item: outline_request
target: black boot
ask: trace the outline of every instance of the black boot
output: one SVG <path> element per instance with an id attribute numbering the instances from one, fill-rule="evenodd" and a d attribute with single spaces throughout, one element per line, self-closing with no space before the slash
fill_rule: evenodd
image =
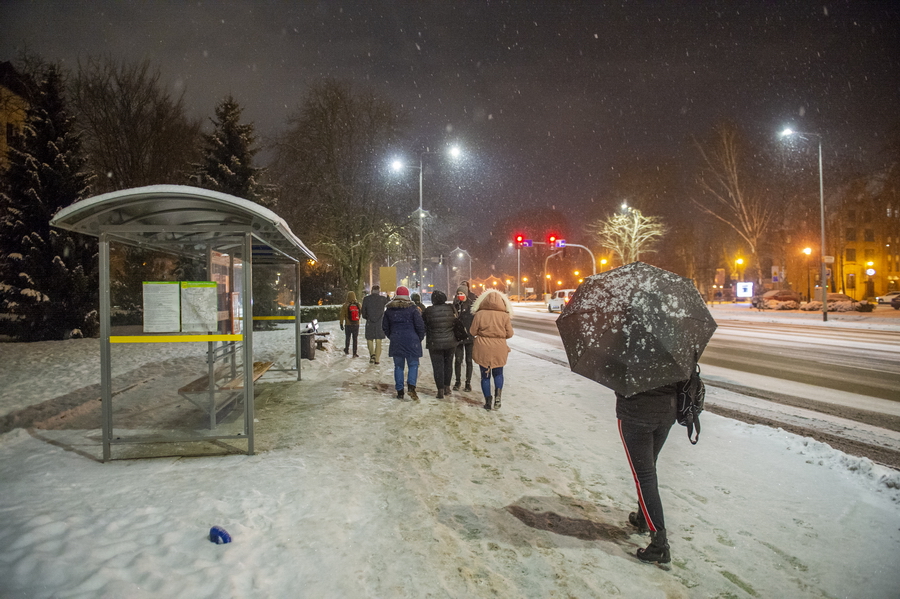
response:
<path id="1" fill-rule="evenodd" d="M 457 380 L 454 385 L 453 388 L 454 391 L 459 391 L 461 386 L 461 382 L 458 380 Z"/>
<path id="2" fill-rule="evenodd" d="M 471 384 L 468 382 L 466 382 L 464 389 L 464 391 L 469 392 L 473 391 L 472 390 Z"/>
<path id="3" fill-rule="evenodd" d="M 411 384 L 408 384 L 408 386 L 407 391 L 411 399 L 415 401 L 419 401 L 419 398 L 416 392 L 416 386 Z"/>
<path id="4" fill-rule="evenodd" d="M 451 387 L 447 386 L 444 389 L 444 394 L 445 396 L 449 396 L 451 393 Z"/>
<path id="5" fill-rule="evenodd" d="M 403 389 L 399 389 L 398 391 L 397 389 L 397 398 L 402 400 L 404 396 L 404 391 Z"/>
<path id="6" fill-rule="evenodd" d="M 667 563 L 671 562 L 670 549 L 667 539 L 666 530 L 650 531 L 651 542 L 646 548 L 637 550 L 636 555 L 641 561 L 648 562 Z"/>
<path id="7" fill-rule="evenodd" d="M 501 405 L 501 396 L 502 388 L 497 388 L 499 389 L 495 389 L 494 404 L 493 409 L 500 409 Z"/>
<path id="8" fill-rule="evenodd" d="M 444 392 L 443 388 L 439 388 L 437 392 L 436 398 L 439 399 L 443 399 L 444 397 Z"/>
<path id="9" fill-rule="evenodd" d="M 643 513 L 640 509 L 636 512 L 631 512 L 628 517 L 629 523 L 637 529 L 640 534 L 648 533 L 649 529 L 645 519 Z"/>
<path id="10" fill-rule="evenodd" d="M 491 410 L 493 406 L 493 398 L 488 396 L 485 400 L 484 409 L 489 410 Z"/>

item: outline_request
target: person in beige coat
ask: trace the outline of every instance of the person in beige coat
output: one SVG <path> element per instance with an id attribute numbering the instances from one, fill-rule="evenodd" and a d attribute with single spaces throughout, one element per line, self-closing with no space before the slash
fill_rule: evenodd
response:
<path id="1" fill-rule="evenodd" d="M 488 410 L 501 408 L 501 394 L 504 383 L 503 368 L 506 364 L 510 350 L 506 340 L 512 337 L 514 333 L 511 323 L 511 303 L 506 295 L 494 289 L 488 289 L 477 298 L 472 306 L 473 318 L 469 333 L 474 337 L 473 352 L 473 361 L 480 366 L 481 378 L 481 385 L 485 400 L 484 408 Z M 491 387 L 491 378 L 493 378 L 495 391 L 492 398 Z"/>

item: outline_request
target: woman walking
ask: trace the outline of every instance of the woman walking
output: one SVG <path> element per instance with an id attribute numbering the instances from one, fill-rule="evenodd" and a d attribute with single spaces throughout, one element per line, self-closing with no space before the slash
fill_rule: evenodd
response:
<path id="1" fill-rule="evenodd" d="M 390 342 L 388 355 L 394 359 L 394 375 L 397 398 L 402 399 L 404 395 L 404 369 L 408 366 L 407 387 L 410 398 L 418 402 L 416 388 L 419 360 L 423 355 L 421 342 L 425 336 L 425 327 L 421 312 L 411 300 L 409 289 L 403 285 L 396 289 L 395 297 L 386 305 L 382 323 L 383 330 Z"/>
<path id="2" fill-rule="evenodd" d="M 477 298 L 471 308 L 474 315 L 469 333 L 475 338 L 473 346 L 473 361 L 479 365 L 481 376 L 481 385 L 485 400 L 484 408 L 488 410 L 501 408 L 501 394 L 504 383 L 503 368 L 506 364 L 509 350 L 506 340 L 514 335 L 511 323 L 511 303 L 506 295 L 494 289 L 488 289 Z M 491 378 L 494 382 L 494 394 L 491 393 Z"/>
<path id="3" fill-rule="evenodd" d="M 437 390 L 437 399 L 441 399 L 450 394 L 451 387 L 453 359 L 457 343 L 453 328 L 457 315 L 452 305 L 446 303 L 447 298 L 444 292 L 435 289 L 432 295 L 432 305 L 425 308 L 423 316 L 426 328 L 426 347 L 429 351 Z"/>
<path id="4" fill-rule="evenodd" d="M 650 532 L 651 541 L 647 548 L 637 549 L 637 557 L 644 562 L 668 563 L 671 559 L 665 526 L 663 509 L 658 487 L 657 458 L 675 421 L 677 389 L 678 382 L 626 397 L 616 392 L 616 411 L 620 435 L 636 485 L 639 505 L 637 511 L 629 514 L 629 522 L 641 532 Z"/>

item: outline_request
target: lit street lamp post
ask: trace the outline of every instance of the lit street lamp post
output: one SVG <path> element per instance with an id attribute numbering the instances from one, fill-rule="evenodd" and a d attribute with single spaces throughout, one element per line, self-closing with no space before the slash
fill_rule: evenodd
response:
<path id="1" fill-rule="evenodd" d="M 469 252 L 457 246 L 454 250 L 451 251 L 451 254 L 456 253 L 459 258 L 462 258 L 464 253 L 468 257 L 469 265 L 469 275 L 468 279 L 471 283 L 472 277 L 472 258 Z"/>
<path id="2" fill-rule="evenodd" d="M 396 171 L 406 168 L 418 169 L 419 173 L 419 204 L 417 212 L 419 223 L 419 258 L 418 265 L 419 287 L 418 292 L 422 293 L 425 285 L 423 261 L 423 231 L 425 214 L 423 208 L 423 180 L 424 176 L 423 161 L 424 155 L 437 153 L 435 152 L 425 151 L 420 153 L 420 157 L 419 166 L 407 165 L 399 160 L 395 160 L 391 167 Z M 460 154 L 459 148 L 454 146 L 450 148 L 449 153 L 452 158 L 458 158 Z"/>
<path id="3" fill-rule="evenodd" d="M 821 248 L 820 281 L 822 292 L 822 307 L 823 321 L 827 321 L 827 276 L 825 258 L 826 247 L 825 246 L 825 220 L 824 197 L 823 172 L 822 149 L 822 140 L 821 135 L 813 133 L 804 133 L 796 132 L 788 128 L 781 133 L 782 137 L 793 135 L 809 135 L 817 137 L 818 143 L 819 178 L 820 188 L 820 217 L 821 227 L 820 238 Z"/>
<path id="4" fill-rule="evenodd" d="M 808 247 L 803 249 L 803 253 L 806 254 L 806 259 L 807 281 L 807 301 L 812 300 L 810 295 L 811 291 L 810 278 L 809 259 L 812 249 Z"/>

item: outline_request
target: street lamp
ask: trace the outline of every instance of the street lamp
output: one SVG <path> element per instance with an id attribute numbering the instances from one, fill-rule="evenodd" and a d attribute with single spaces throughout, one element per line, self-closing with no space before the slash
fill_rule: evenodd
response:
<path id="1" fill-rule="evenodd" d="M 472 277 L 472 258 L 469 252 L 457 246 L 454 250 L 451 251 L 451 254 L 456 253 L 459 258 L 463 258 L 464 253 L 468 257 L 469 263 L 469 275 L 468 279 L 471 283 Z"/>
<path id="2" fill-rule="evenodd" d="M 809 246 L 808 248 L 804 248 L 803 253 L 806 254 L 807 272 L 807 301 L 811 301 L 810 291 L 811 293 L 810 277 L 809 260 L 812 250 Z"/>
<path id="3" fill-rule="evenodd" d="M 824 196 L 822 151 L 822 139 L 821 135 L 814 133 L 803 133 L 794 131 L 787 127 L 781 134 L 782 138 L 793 135 L 804 136 L 802 135 L 815 136 L 818 140 L 818 152 L 819 172 L 820 194 L 820 211 L 821 231 L 820 235 L 821 251 L 820 277 L 822 292 L 822 307 L 823 321 L 827 321 L 827 276 L 825 258 L 825 219 Z"/>
<path id="4" fill-rule="evenodd" d="M 404 164 L 401 160 L 394 160 L 392 164 L 393 170 L 398 172 L 405 168 L 418 169 L 419 173 L 419 204 L 417 213 L 419 222 L 419 256 L 418 269 L 420 280 L 419 292 L 421 293 L 425 283 L 423 261 L 423 232 L 425 213 L 423 209 L 423 180 L 424 176 L 423 161 L 424 155 L 437 153 L 425 150 L 419 154 L 420 159 L 418 167 L 411 165 Z M 458 147 L 454 146 L 447 151 L 450 157 L 456 159 L 462 154 Z"/>

